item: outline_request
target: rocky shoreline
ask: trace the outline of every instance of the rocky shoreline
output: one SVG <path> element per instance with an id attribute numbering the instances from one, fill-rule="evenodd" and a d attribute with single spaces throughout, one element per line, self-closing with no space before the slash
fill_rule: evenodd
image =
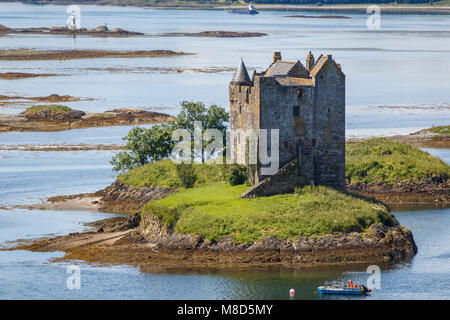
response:
<path id="1" fill-rule="evenodd" d="M 200 267 L 240 267 L 273 266 L 311 267 L 368 263 L 390 263 L 411 258 L 418 252 L 411 231 L 400 226 L 385 227 L 374 225 L 364 234 L 356 233 L 334 234 L 320 236 L 302 237 L 290 240 L 269 238 L 250 243 L 235 243 L 229 236 L 213 242 L 198 235 L 180 234 L 165 226 L 155 216 L 148 216 L 141 221 L 139 214 L 128 217 L 119 217 L 102 220 L 91 224 L 96 230 L 52 238 L 39 239 L 30 243 L 20 244 L 11 250 L 26 250 L 42 252 L 63 251 L 67 254 L 61 260 L 80 260 L 103 264 L 126 264 L 140 267 L 143 271 L 155 268 Z"/>
<path id="2" fill-rule="evenodd" d="M 99 26 L 90 30 L 85 28 L 75 29 L 70 29 L 66 27 L 48 27 L 26 28 L 10 28 L 4 25 L 0 25 L 0 35 L 5 34 L 39 34 L 62 35 L 84 35 L 100 37 L 121 37 L 140 36 L 144 35 L 143 33 L 130 31 L 125 29 L 117 28 L 110 30 L 105 26 Z"/>
<path id="3" fill-rule="evenodd" d="M 386 137 L 387 139 L 403 143 L 410 144 L 417 147 L 422 148 L 439 148 L 450 149 L 450 134 L 441 134 L 430 131 L 430 129 L 424 129 L 419 131 L 412 133 L 408 135 L 398 135 Z M 346 143 L 353 143 L 368 139 L 370 138 L 361 138 L 363 139 L 355 138 L 346 139 Z"/>
<path id="4" fill-rule="evenodd" d="M 124 51 L 102 50 L 45 50 L 19 49 L 15 50 L 11 49 L 12 50 L 0 50 L 0 60 L 16 60 L 20 61 L 24 60 L 28 61 L 41 60 L 68 60 L 83 59 L 106 58 L 143 58 L 166 57 L 186 55 L 190 53 L 176 52 L 169 50 L 134 51 Z"/>
<path id="5" fill-rule="evenodd" d="M 119 28 L 110 30 L 105 26 L 99 26 L 90 30 L 84 28 L 76 29 L 76 30 L 65 27 L 48 27 L 26 28 L 10 28 L 0 24 L 0 35 L 19 34 L 29 34 L 68 35 L 75 36 L 82 35 L 100 37 L 121 37 L 144 36 L 158 36 L 156 37 L 165 36 L 171 37 L 182 36 L 202 37 L 217 38 L 234 38 L 257 37 L 265 36 L 268 34 L 256 32 L 250 32 L 220 31 L 208 31 L 185 33 L 175 33 L 151 34 L 146 34 L 138 32 L 135 32 Z"/>
<path id="6" fill-rule="evenodd" d="M 110 126 L 135 125 L 140 124 L 160 123 L 172 120 L 174 118 L 167 114 L 157 112 L 129 109 L 114 109 L 101 113 L 89 113 L 78 110 L 72 110 L 54 113 L 50 110 L 44 110 L 36 112 L 31 112 L 25 111 L 18 115 L 0 115 L 0 132 L 22 131 L 56 131 L 80 128 Z"/>
<path id="7" fill-rule="evenodd" d="M 347 185 L 347 190 L 363 196 L 374 198 L 390 206 L 399 207 L 403 205 L 408 206 L 412 204 L 429 204 L 439 206 L 448 206 L 450 203 L 450 180 L 448 176 L 443 175 L 441 176 L 437 176 L 421 182 L 406 182 L 395 185 L 371 184 L 358 183 L 358 184 Z"/>
<path id="8" fill-rule="evenodd" d="M 177 191 L 173 189 L 148 186 L 134 187 L 126 186 L 118 178 L 112 185 L 95 193 L 49 198 L 47 204 L 26 207 L 32 209 L 87 210 L 130 214 L 128 217 L 119 217 L 102 220 L 89 224 L 97 230 L 77 233 L 51 239 L 41 239 L 14 248 L 36 251 L 66 251 L 65 260 L 79 259 L 90 262 L 110 264 L 127 264 L 141 267 L 141 269 L 187 267 L 225 267 L 288 266 L 301 267 L 342 265 L 349 264 L 393 262 L 411 258 L 416 254 L 417 250 L 411 231 L 397 224 L 390 226 L 373 225 L 363 233 L 354 232 L 304 237 L 288 240 L 273 237 L 250 243 L 235 243 L 230 236 L 224 237 L 217 241 L 206 239 L 198 235 L 179 233 L 163 224 L 158 218 L 149 213 L 141 218 L 140 209 L 149 201 L 162 198 Z M 428 198 L 417 185 L 415 194 L 410 192 L 411 185 L 407 184 L 381 192 L 374 186 L 349 186 L 349 191 L 368 196 L 378 198 L 375 190 L 384 196 L 383 200 L 396 204 L 400 201 L 395 195 L 407 197 L 400 200 L 405 204 L 421 202 L 435 203 L 438 198 L 441 204 L 449 203 L 448 181 L 441 177 L 421 185 L 427 190 Z"/>

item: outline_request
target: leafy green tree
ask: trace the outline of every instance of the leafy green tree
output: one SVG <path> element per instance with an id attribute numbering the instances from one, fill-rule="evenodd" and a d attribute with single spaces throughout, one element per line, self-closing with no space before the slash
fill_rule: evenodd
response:
<path id="1" fill-rule="evenodd" d="M 145 164 L 149 162 L 157 161 L 167 157 L 170 153 L 174 144 L 171 140 L 171 135 L 174 128 L 172 122 L 167 124 L 163 124 L 155 125 L 147 129 L 139 127 L 135 127 L 130 130 L 127 136 L 122 139 L 128 142 L 124 146 L 125 151 L 121 151 L 112 158 L 111 162 L 115 171 L 125 171 Z"/>
<path id="2" fill-rule="evenodd" d="M 112 158 L 111 162 L 115 171 L 124 171 L 166 158 L 169 156 L 174 146 L 174 142 L 172 142 L 172 134 L 175 129 L 187 129 L 192 137 L 194 133 L 194 121 L 202 121 L 203 131 L 207 129 L 217 129 L 221 131 L 225 140 L 226 135 L 227 125 L 229 121 L 229 113 L 222 108 L 215 105 L 207 107 L 201 102 L 183 101 L 181 104 L 181 110 L 177 117 L 173 121 L 163 124 L 155 125 L 148 129 L 137 127 L 132 128 L 123 140 L 127 141 L 124 147 L 125 151 L 121 151 Z M 202 145 L 204 146 L 209 142 L 206 142 Z"/>

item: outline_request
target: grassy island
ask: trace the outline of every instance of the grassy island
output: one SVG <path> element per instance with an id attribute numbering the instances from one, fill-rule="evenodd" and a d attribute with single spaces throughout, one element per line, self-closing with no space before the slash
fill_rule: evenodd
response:
<path id="1" fill-rule="evenodd" d="M 433 127 L 428 129 L 428 131 L 439 134 L 440 135 L 450 135 L 450 125 L 446 125 L 448 126 L 439 126 Z"/>
<path id="2" fill-rule="evenodd" d="M 253 242 L 271 236 L 284 239 L 293 239 L 301 236 L 320 235 L 338 232 L 361 232 L 373 224 L 392 225 L 396 222 L 385 206 L 353 197 L 325 187 L 307 187 L 299 189 L 296 193 L 249 199 L 242 199 L 238 196 L 249 187 L 245 185 L 230 186 L 224 183 L 217 183 L 208 186 L 190 189 L 184 189 L 174 194 L 160 200 L 150 202 L 144 207 L 143 214 L 153 214 L 160 218 L 166 225 L 174 227 L 175 231 L 182 233 L 197 234 L 209 239 L 219 240 L 223 236 L 232 235 L 235 242 Z"/>
<path id="3" fill-rule="evenodd" d="M 348 184 L 362 183 L 369 184 L 380 184 L 393 185 L 406 182 L 417 183 L 428 180 L 437 176 L 448 176 L 450 173 L 450 167 L 441 160 L 411 145 L 389 140 L 385 138 L 375 138 L 351 144 L 347 144 L 346 151 L 346 176 Z M 436 127 L 432 129 L 446 131 L 445 127 Z"/>
<path id="4" fill-rule="evenodd" d="M 142 215 L 155 215 L 167 226 L 174 227 L 175 231 L 186 234 L 198 234 L 207 239 L 218 240 L 222 237 L 232 235 L 234 241 L 246 243 L 273 236 L 284 239 L 293 239 L 302 236 L 321 235 L 333 233 L 364 232 L 373 224 L 388 225 L 395 225 L 395 220 L 384 205 L 347 194 L 322 186 L 313 188 L 309 187 L 299 188 L 295 193 L 249 199 L 243 199 L 238 196 L 250 187 L 246 184 L 232 185 L 226 182 L 226 171 L 221 165 L 195 165 L 195 170 L 198 177 L 194 187 L 187 189 L 182 187 L 182 183 L 177 175 L 175 165 L 169 160 L 161 160 L 139 167 L 119 176 L 119 180 L 126 185 L 134 187 L 139 186 L 154 186 L 170 188 L 178 188 L 178 192 L 157 200 L 150 201 L 143 208 Z"/>
<path id="5" fill-rule="evenodd" d="M 248 184 L 230 185 L 226 178 L 227 173 L 223 166 L 206 164 L 194 165 L 197 178 L 193 188 L 183 188 L 175 166 L 170 160 L 159 160 L 134 169 L 122 174 L 118 178 L 124 185 L 132 187 L 146 186 L 151 187 L 176 188 L 178 191 L 161 199 L 151 201 L 144 206 L 143 215 L 156 215 L 167 226 L 173 227 L 175 231 L 186 234 L 197 234 L 209 239 L 217 240 L 230 234 L 236 242 L 246 243 L 272 236 L 284 239 L 290 239 L 306 236 L 323 235 L 332 233 L 365 232 L 373 224 L 391 226 L 397 223 L 386 207 L 381 203 L 320 186 L 299 188 L 295 193 L 249 199 L 243 199 L 239 197 L 249 186 Z M 347 161 L 346 166 L 348 183 L 384 184 L 389 185 L 419 182 L 437 176 L 449 176 L 449 166 L 442 161 L 413 146 L 381 138 L 375 138 L 348 145 L 346 151 Z"/>

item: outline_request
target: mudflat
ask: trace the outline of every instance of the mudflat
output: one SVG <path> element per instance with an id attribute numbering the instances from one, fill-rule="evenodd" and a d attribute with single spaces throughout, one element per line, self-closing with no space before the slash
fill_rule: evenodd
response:
<path id="1" fill-rule="evenodd" d="M 12 49 L 10 50 L 0 50 L 0 60 L 69 60 L 82 59 L 105 58 L 146 58 L 165 57 L 186 55 L 189 53 L 180 52 L 176 52 L 169 50 L 134 51 L 99 50 L 44 50 L 22 49 Z"/>
<path id="2" fill-rule="evenodd" d="M 52 110 L 43 110 L 34 112 L 25 111 L 18 115 L 0 115 L 0 132 L 21 131 L 57 131 L 70 129 L 91 127 L 114 126 L 144 124 L 157 123 L 169 121 L 174 118 L 167 114 L 157 112 L 129 109 L 115 109 L 101 113 L 87 113 L 82 111 L 69 109 L 65 111 L 52 112 Z"/>

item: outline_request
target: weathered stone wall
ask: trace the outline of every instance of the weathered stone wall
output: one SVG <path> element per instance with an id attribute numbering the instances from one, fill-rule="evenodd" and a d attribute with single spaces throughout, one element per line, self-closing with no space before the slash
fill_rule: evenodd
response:
<path id="1" fill-rule="evenodd" d="M 230 98 L 230 125 L 231 129 L 240 129 L 244 130 L 253 129 L 258 129 L 260 126 L 260 115 L 259 100 L 260 91 L 258 85 L 252 86 L 234 84 L 230 84 L 229 90 Z M 241 132 L 234 132 L 237 134 L 229 136 L 233 146 L 230 151 L 233 153 L 233 159 L 239 163 L 244 164 L 245 160 L 246 144 L 246 136 Z M 256 177 L 250 180 L 256 181 Z"/>
<path id="2" fill-rule="evenodd" d="M 256 75 L 251 86 L 230 84 L 230 103 L 231 129 L 268 129 L 268 156 L 271 156 L 270 143 L 270 129 L 279 129 L 279 163 L 280 167 L 297 156 L 299 163 L 299 168 L 301 176 L 311 182 L 338 188 L 345 188 L 345 77 L 340 68 L 334 61 L 331 56 L 321 56 L 318 61 L 312 73 L 312 81 L 305 77 L 304 85 L 300 82 L 288 77 Z M 245 159 L 245 137 L 234 137 L 237 144 L 236 156 Z M 251 183 L 257 184 L 267 178 L 261 174 L 262 165 L 258 157 L 258 165 Z M 286 176 L 287 182 L 292 184 L 291 189 L 299 182 Z"/>
<path id="3" fill-rule="evenodd" d="M 327 60 L 315 77 L 315 86 L 316 90 L 314 108 L 314 136 L 315 140 L 314 153 L 314 180 L 315 184 L 319 184 L 326 185 L 338 188 L 345 188 L 345 77 L 335 62 L 328 56 Z"/>

